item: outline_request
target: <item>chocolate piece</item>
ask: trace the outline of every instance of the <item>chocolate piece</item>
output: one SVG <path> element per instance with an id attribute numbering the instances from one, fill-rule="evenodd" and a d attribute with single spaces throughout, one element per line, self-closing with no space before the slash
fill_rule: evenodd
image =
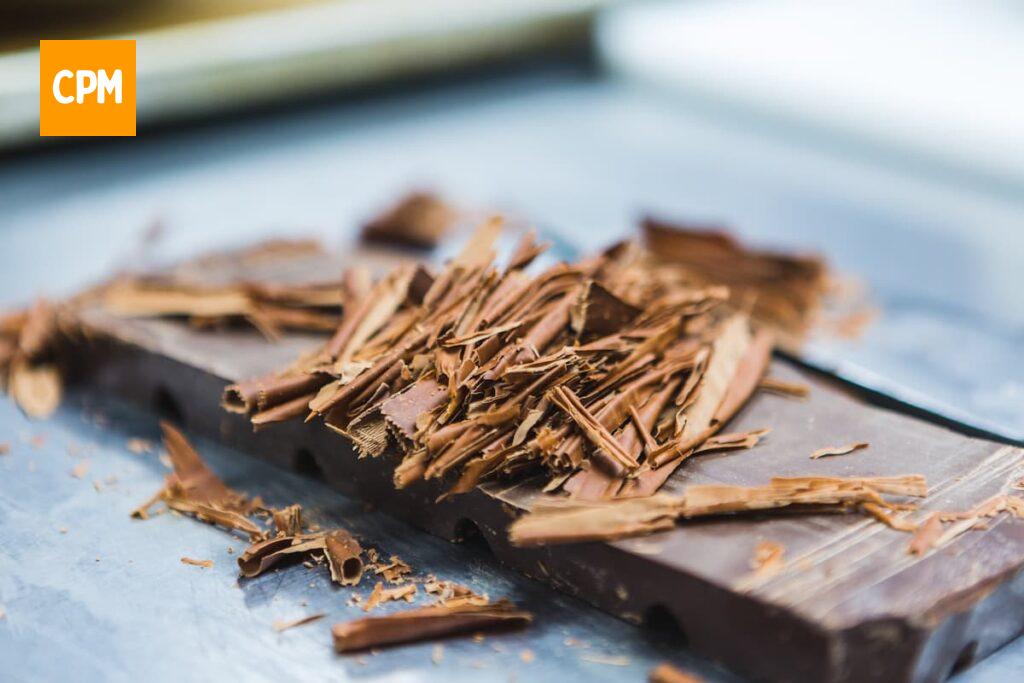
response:
<path id="1" fill-rule="evenodd" d="M 425 248 L 434 248 L 455 223 L 456 212 L 438 197 L 427 192 L 415 192 L 406 196 L 380 216 L 367 223 L 363 228 L 362 234 L 363 240 L 395 244 L 403 244 Z"/>
<path id="2" fill-rule="evenodd" d="M 386 646 L 482 631 L 488 629 L 516 626 L 527 624 L 533 619 L 531 614 L 519 610 L 505 600 L 497 603 L 484 605 L 468 604 L 445 604 L 409 610 L 379 617 L 369 617 L 335 625 L 332 630 L 335 650 L 342 653 L 364 650 L 375 647 Z"/>

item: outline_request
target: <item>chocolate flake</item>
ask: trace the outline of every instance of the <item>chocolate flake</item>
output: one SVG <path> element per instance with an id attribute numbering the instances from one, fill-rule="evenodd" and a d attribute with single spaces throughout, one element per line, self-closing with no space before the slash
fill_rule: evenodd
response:
<path id="1" fill-rule="evenodd" d="M 321 619 L 327 615 L 324 613 L 317 613 L 291 620 L 275 620 L 273 624 L 274 631 L 282 632 L 290 629 L 312 623 Z"/>
<path id="2" fill-rule="evenodd" d="M 70 328 L 74 327 L 70 307 L 59 307 L 44 299 L 39 299 L 28 309 L 0 316 L 0 388 L 6 391 L 25 414 L 31 418 L 44 418 L 53 413 L 59 405 L 63 391 L 63 383 L 58 364 L 58 351 Z"/>
<path id="3" fill-rule="evenodd" d="M 215 565 L 213 560 L 201 560 L 183 556 L 180 559 L 181 563 L 189 565 L 196 566 L 203 568 L 211 568 Z"/>
<path id="4" fill-rule="evenodd" d="M 704 679 L 698 676 L 683 671 L 667 663 L 662 663 L 650 671 L 648 678 L 649 683 L 703 683 Z"/>
<path id="5" fill-rule="evenodd" d="M 788 381 L 773 377 L 768 376 L 761 379 L 758 388 L 767 392 L 783 396 L 804 399 L 810 396 L 810 387 L 806 384 Z"/>
<path id="6" fill-rule="evenodd" d="M 391 244 L 395 243 L 424 248 L 434 248 L 452 227 L 457 216 L 453 208 L 436 196 L 425 192 L 414 192 L 403 198 L 396 204 L 381 215 L 369 222 L 363 227 L 362 236 L 364 240 Z"/>
<path id="7" fill-rule="evenodd" d="M 784 565 L 785 546 L 780 543 L 768 540 L 758 542 L 750 562 L 751 569 L 759 576 L 770 576 L 780 571 Z"/>
<path id="8" fill-rule="evenodd" d="M 409 584 L 385 590 L 383 582 L 377 582 L 362 609 L 367 612 L 381 604 L 392 601 L 403 600 L 407 602 L 412 602 L 418 589 L 415 584 Z"/>
<path id="9" fill-rule="evenodd" d="M 378 617 L 369 617 L 337 624 L 332 629 L 335 650 L 342 653 L 366 650 L 376 647 L 413 642 L 476 632 L 488 629 L 524 625 L 532 621 L 532 615 L 503 600 L 493 604 L 480 605 L 463 603 L 422 607 Z"/>
<path id="10" fill-rule="evenodd" d="M 397 556 L 392 555 L 387 564 L 374 564 L 373 569 L 376 574 L 381 576 L 389 583 L 395 584 L 404 582 L 409 574 L 412 572 L 412 568 Z"/>
<path id="11" fill-rule="evenodd" d="M 150 508 L 156 503 L 161 501 L 172 510 L 194 516 L 199 519 L 248 534 L 251 539 L 263 538 L 264 532 L 246 516 L 258 506 L 258 502 L 228 488 L 208 467 L 183 434 L 167 422 L 160 422 L 164 435 L 164 443 L 174 471 L 167 476 L 164 487 L 147 502 L 132 512 L 132 516 L 143 519 L 148 518 Z"/>
<path id="12" fill-rule="evenodd" d="M 689 485 L 680 497 L 666 494 L 601 503 L 537 504 L 531 512 L 520 517 L 510 526 L 509 535 L 512 544 L 525 546 L 615 539 L 643 535 L 672 528 L 678 519 L 792 508 L 807 512 L 848 508 L 856 510 L 865 502 L 887 509 L 908 509 L 906 504 L 892 502 L 882 497 L 883 493 L 900 496 L 921 497 L 928 495 L 924 477 L 918 474 L 894 477 L 775 477 L 767 486 L 751 487 L 724 485 Z"/>
<path id="13" fill-rule="evenodd" d="M 362 550 L 358 542 L 346 531 L 338 529 L 331 531 L 325 531 L 287 536 L 280 535 L 273 538 L 259 541 L 250 546 L 240 554 L 237 561 L 242 575 L 248 578 L 258 576 L 283 560 L 291 560 L 296 561 L 313 553 L 322 553 L 326 556 L 333 581 L 342 585 L 357 585 L 361 579 L 363 568 L 361 557 Z"/>

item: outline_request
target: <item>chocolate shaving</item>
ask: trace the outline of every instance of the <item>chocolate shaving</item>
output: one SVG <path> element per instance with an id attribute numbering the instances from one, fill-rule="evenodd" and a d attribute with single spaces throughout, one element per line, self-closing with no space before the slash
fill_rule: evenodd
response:
<path id="1" fill-rule="evenodd" d="M 769 376 L 762 378 L 759 384 L 759 389 L 767 392 L 790 397 L 804 399 L 810 396 L 810 387 L 802 383 L 792 382 Z"/>
<path id="2" fill-rule="evenodd" d="M 174 471 L 167 476 L 164 487 L 147 502 L 132 512 L 132 516 L 145 519 L 149 516 L 149 509 L 156 503 L 162 501 L 169 508 L 227 528 L 244 532 L 252 539 L 262 538 L 264 531 L 246 516 L 260 504 L 228 488 L 208 467 L 183 434 L 167 422 L 161 422 L 165 446 Z"/>
<path id="3" fill-rule="evenodd" d="M 913 532 L 918 529 L 918 525 L 907 519 L 895 517 L 891 511 L 876 503 L 870 502 L 866 502 L 861 505 L 862 510 L 880 522 L 895 530 L 907 532 Z"/>
<path id="4" fill-rule="evenodd" d="M 824 447 L 813 452 L 810 456 L 811 459 L 817 459 L 822 457 L 846 455 L 854 451 L 867 448 L 870 445 L 866 442 L 857 442 L 835 447 Z"/>
<path id="5" fill-rule="evenodd" d="M 273 538 L 256 542 L 245 550 L 238 558 L 237 562 L 243 576 L 250 578 L 258 576 L 283 560 L 297 561 L 314 553 L 322 553 L 326 556 L 333 581 L 342 585 L 357 585 L 362 575 L 363 567 L 361 557 L 362 550 L 358 542 L 345 530 L 338 530 L 299 534 L 291 536 L 277 536 Z"/>
<path id="6" fill-rule="evenodd" d="M 274 620 L 273 627 L 275 631 L 280 632 L 318 621 L 327 615 L 324 613 L 317 613 L 291 620 Z"/>
<path id="7" fill-rule="evenodd" d="M 689 485 L 681 497 L 665 494 L 600 503 L 538 502 L 530 512 L 520 517 L 510 526 L 509 537 L 513 544 L 521 546 L 607 540 L 643 535 L 672 528 L 678 519 L 792 508 L 806 512 L 842 509 L 861 510 L 861 504 L 870 503 L 885 509 L 910 509 L 906 504 L 892 502 L 882 497 L 883 493 L 901 496 L 922 497 L 927 495 L 927 485 L 922 475 L 906 475 L 895 477 L 775 477 L 767 486 L 753 487 L 722 485 Z"/>
<path id="8" fill-rule="evenodd" d="M 388 563 L 384 564 L 377 563 L 372 566 L 375 574 L 382 576 L 388 583 L 403 583 L 412 571 L 411 567 L 397 556 L 392 555 Z"/>
<path id="9" fill-rule="evenodd" d="M 0 389 L 5 390 L 28 417 L 39 419 L 51 415 L 59 405 L 63 394 L 63 382 L 57 361 L 57 351 L 67 335 L 67 329 L 74 326 L 69 306 L 57 307 L 45 299 L 38 299 L 29 309 L 0 316 Z"/>
<path id="10" fill-rule="evenodd" d="M 396 204 L 381 215 L 363 226 L 362 235 L 363 240 L 392 244 L 396 243 L 425 248 L 434 248 L 452 227 L 456 218 L 456 212 L 447 204 L 435 195 L 423 192 L 414 192 L 403 198 Z"/>
<path id="11" fill-rule="evenodd" d="M 367 612 L 384 603 L 392 601 L 404 600 L 407 602 L 412 602 L 417 591 L 416 584 L 409 584 L 385 590 L 383 582 L 377 582 L 369 597 L 363 607 L 363 610 Z"/>
<path id="12" fill-rule="evenodd" d="M 363 565 L 361 557 L 362 549 L 360 545 L 348 532 L 341 530 L 337 530 L 326 533 L 324 537 L 325 549 L 332 580 L 341 585 L 355 586 L 359 584 L 363 571 Z"/>
<path id="13" fill-rule="evenodd" d="M 698 676 L 683 671 L 667 663 L 662 663 L 650 671 L 648 678 L 649 683 L 703 683 L 704 679 Z"/>
<path id="14" fill-rule="evenodd" d="M 680 513 L 681 501 L 676 497 L 662 494 L 616 502 L 581 504 L 542 503 L 535 505 L 531 512 L 520 517 L 509 527 L 509 538 L 512 545 L 524 546 L 609 540 L 647 534 L 673 528 Z"/>
<path id="15" fill-rule="evenodd" d="M 750 562 L 750 568 L 758 575 L 762 577 L 774 575 L 780 571 L 785 563 L 784 559 L 785 547 L 780 543 L 773 541 L 766 540 L 758 542 Z"/>
<path id="16" fill-rule="evenodd" d="M 121 317 L 185 317 L 198 327 L 246 321 L 271 340 L 277 339 L 283 330 L 331 332 L 339 325 L 338 310 L 342 303 L 342 283 L 336 280 L 298 284 L 237 280 L 225 283 L 208 283 L 182 272 L 171 272 L 160 276 L 142 277 L 126 276 L 115 279 L 99 288 L 100 303 L 108 311 Z M 235 254 L 235 260 L 244 259 L 244 255 Z"/>
<path id="17" fill-rule="evenodd" d="M 932 548 L 943 534 L 943 527 L 940 513 L 934 513 L 929 516 L 925 522 L 920 525 L 908 544 L 908 552 L 917 555 L 922 555 Z"/>
<path id="18" fill-rule="evenodd" d="M 272 519 L 278 535 L 283 536 L 294 536 L 302 533 L 304 527 L 301 506 L 294 504 L 285 508 L 272 511 Z"/>
<path id="19" fill-rule="evenodd" d="M 413 609 L 379 617 L 368 617 L 334 625 L 332 632 L 335 650 L 342 653 L 365 650 L 375 647 L 386 646 L 478 632 L 497 628 L 526 625 L 532 620 L 532 615 L 503 600 L 493 604 L 480 605 L 464 603 L 432 606 Z"/>
<path id="20" fill-rule="evenodd" d="M 1024 518 L 1024 499 L 1000 493 L 980 503 L 970 510 L 962 512 L 935 512 L 919 527 L 908 545 L 908 553 L 922 555 L 933 549 L 948 545 L 961 535 L 971 530 L 985 528 L 984 520 L 1006 512 L 1016 518 Z M 943 526 L 943 522 L 952 522 L 948 528 Z"/>
<path id="21" fill-rule="evenodd" d="M 189 565 L 196 566 L 203 568 L 212 568 L 214 564 L 213 560 L 200 560 L 187 557 L 181 557 L 180 559 L 181 563 Z"/>
<path id="22" fill-rule="evenodd" d="M 769 325 L 793 343 L 799 342 L 806 334 L 820 308 L 829 284 L 827 267 L 821 258 L 808 256 L 802 257 L 749 249 L 718 228 L 697 227 L 670 223 L 649 218 L 642 223 L 645 245 L 662 260 L 681 265 L 701 282 L 728 286 L 730 300 L 740 305 L 753 300 L 753 314 L 756 319 Z"/>

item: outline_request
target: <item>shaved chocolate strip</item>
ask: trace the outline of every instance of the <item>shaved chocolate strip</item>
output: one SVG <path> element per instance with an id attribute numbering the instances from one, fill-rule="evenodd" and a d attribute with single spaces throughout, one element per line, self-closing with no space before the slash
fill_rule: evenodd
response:
<path id="1" fill-rule="evenodd" d="M 335 625 L 332 630 L 335 650 L 342 653 L 365 650 L 375 647 L 394 645 L 482 631 L 496 628 L 525 625 L 532 621 L 532 614 L 516 609 L 511 603 L 500 601 L 493 604 L 445 604 L 409 610 L 379 617 L 369 617 Z"/>

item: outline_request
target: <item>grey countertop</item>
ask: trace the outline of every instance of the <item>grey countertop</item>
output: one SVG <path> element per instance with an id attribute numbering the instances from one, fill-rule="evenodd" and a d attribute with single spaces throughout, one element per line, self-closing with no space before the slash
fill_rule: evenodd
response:
<path id="1" fill-rule="evenodd" d="M 932 176 L 864 157 L 842 157 L 754 130 L 735 118 L 567 66 L 536 72 L 482 77 L 403 94 L 396 92 L 117 141 L 6 157 L 0 163 L 0 306 L 15 305 L 38 293 L 61 295 L 118 267 L 152 258 L 138 236 L 156 220 L 164 226 L 155 254 L 164 259 L 283 233 L 317 235 L 336 245 L 351 238 L 353 226 L 411 185 L 433 187 L 468 206 L 492 206 L 530 217 L 587 249 L 621 238 L 640 211 L 733 224 L 752 240 L 822 250 L 843 270 L 863 274 L 889 315 L 861 347 L 839 351 L 886 374 L 938 380 L 917 390 L 987 415 L 1011 430 L 1023 427 L 1024 371 L 1008 354 L 1024 340 L 1023 198 L 944 176 Z M 357 506 L 320 486 L 199 441 L 229 483 L 275 502 L 301 501 L 327 520 L 351 525 L 367 542 L 409 560 L 417 568 L 519 600 L 539 614 L 536 625 L 525 632 L 447 643 L 442 665 L 432 665 L 430 644 L 386 652 L 357 661 L 330 653 L 328 627 L 333 620 L 358 613 L 321 573 L 295 567 L 239 584 L 227 546 L 241 547 L 219 530 L 175 516 L 133 522 L 127 512 L 158 488 L 164 471 L 154 455 L 134 456 L 123 445 L 130 435 L 155 436 L 154 418 L 77 393 L 53 420 L 30 424 L 5 400 L 0 402 L 0 440 L 12 443 L 12 453 L 0 459 L 0 653 L 5 679 L 28 680 L 171 678 L 269 678 L 394 680 L 578 678 L 642 680 L 650 666 L 665 658 L 698 669 L 711 680 L 730 680 L 727 673 L 694 660 L 666 636 L 642 631 L 503 570 L 478 549 L 454 547 Z M 1004 681 L 1024 674 L 1024 642 L 1018 641 L 960 676 L 961 681 Z M 325 620 L 277 635 L 270 622 L 315 611 L 329 612 Z M 181 565 L 182 555 L 215 560 L 212 570 Z M 628 666 L 589 662 L 589 656 L 628 656 Z M 83 480 L 68 474 L 84 458 L 91 466 Z M 518 659 L 526 647 L 537 655 L 530 665 Z M 29 444 L 33 434 L 47 435 L 41 448 Z M 590 646 L 565 646 L 566 637 Z"/>

